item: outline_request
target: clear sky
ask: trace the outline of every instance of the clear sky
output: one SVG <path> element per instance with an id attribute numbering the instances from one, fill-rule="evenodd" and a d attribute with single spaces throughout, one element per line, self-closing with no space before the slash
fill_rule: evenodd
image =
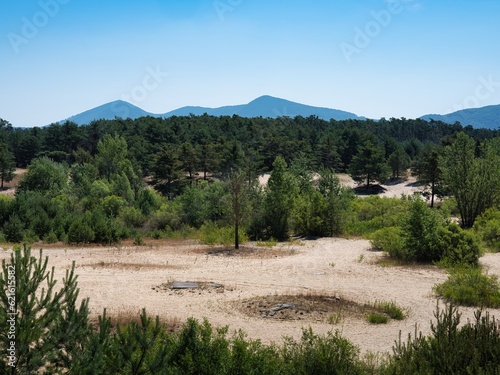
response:
<path id="1" fill-rule="evenodd" d="M 42 126 L 120 98 L 153 113 L 163 113 L 187 105 L 213 107 L 246 103 L 262 95 L 271 95 L 306 104 L 341 109 L 371 118 L 390 117 L 414 118 L 429 113 L 448 113 L 459 109 L 500 103 L 500 0 L 151 0 L 0 0 L 0 117 L 9 121 L 15 126 Z"/>

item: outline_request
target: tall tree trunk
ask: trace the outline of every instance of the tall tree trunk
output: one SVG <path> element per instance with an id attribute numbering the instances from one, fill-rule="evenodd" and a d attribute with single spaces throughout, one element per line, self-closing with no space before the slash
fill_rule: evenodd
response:
<path id="1" fill-rule="evenodd" d="M 235 248 L 236 250 L 239 249 L 239 201 L 238 203 L 239 196 L 238 192 L 235 192 L 235 196 L 234 200 L 235 210 L 234 214 L 235 216 Z"/>

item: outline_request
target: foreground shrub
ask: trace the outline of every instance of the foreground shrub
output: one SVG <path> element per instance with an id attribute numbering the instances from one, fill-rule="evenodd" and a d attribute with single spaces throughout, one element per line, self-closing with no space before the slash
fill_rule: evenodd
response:
<path id="1" fill-rule="evenodd" d="M 456 304 L 467 306 L 492 307 L 493 308 L 500 307 L 500 285 L 496 276 L 490 276 L 482 274 L 480 268 L 463 267 L 452 270 L 448 280 L 441 284 L 439 284 L 435 287 L 436 293 L 447 300 Z"/>
<path id="2" fill-rule="evenodd" d="M 323 337 L 317 336 L 309 329 L 304 331 L 300 341 L 296 341 L 292 339 L 287 339 L 284 344 L 282 351 L 282 355 L 284 363 L 285 373 L 294 374 L 312 374 L 316 375 L 347 374 L 362 374 L 361 365 L 359 359 L 359 349 L 346 339 L 342 338 L 338 332 L 334 333 L 329 333 Z"/>
<path id="3" fill-rule="evenodd" d="M 431 324 L 432 334 L 428 337 L 415 333 L 415 337 L 409 336 L 406 343 L 401 342 L 401 337 L 393 349 L 394 353 L 389 360 L 389 364 L 381 373 L 406 375 L 410 374 L 500 374 L 500 323 L 486 313 L 484 317 L 481 311 L 476 312 L 475 321 L 467 323 L 459 328 L 461 316 L 453 305 L 449 305 L 443 312 L 437 309 L 435 314 L 436 322 Z"/>
<path id="4" fill-rule="evenodd" d="M 4 323 L 6 328 L 0 338 L 0 351 L 3 355 L 0 359 L 0 374 L 29 374 L 48 373 L 65 373 L 71 363 L 82 354 L 82 349 L 91 330 L 87 323 L 88 313 L 88 299 L 83 299 L 78 307 L 77 301 L 79 292 L 77 285 L 77 277 L 74 272 L 75 266 L 74 261 L 71 270 L 67 270 L 60 289 L 56 289 L 56 281 L 54 277 L 54 269 L 47 271 L 48 257 L 43 258 L 41 250 L 38 258 L 31 255 L 31 249 L 25 246 L 22 250 L 18 248 L 12 253 L 10 261 L 3 260 L 0 276 L 0 321 Z M 8 325 L 11 336 L 7 334 L 7 322 L 15 322 Z M 14 351 L 8 353 L 15 339 Z"/>

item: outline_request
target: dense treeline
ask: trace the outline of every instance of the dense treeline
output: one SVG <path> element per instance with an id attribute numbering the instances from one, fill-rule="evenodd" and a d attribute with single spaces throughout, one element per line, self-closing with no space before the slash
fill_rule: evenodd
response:
<path id="1" fill-rule="evenodd" d="M 287 239 L 290 234 L 328 236 L 352 232 L 352 225 L 360 216 L 351 190 L 342 187 L 334 172 L 347 172 L 358 182 L 369 187 L 374 183 L 404 176 L 410 165 L 420 181 L 430 185 L 431 207 L 436 195 L 454 195 L 463 227 L 472 227 L 476 218 L 498 203 L 500 144 L 495 131 L 418 120 L 396 119 L 373 121 L 325 121 L 313 116 L 275 119 L 204 116 L 102 120 L 80 127 L 73 123 L 55 124 L 42 128 L 15 129 L 6 121 L 0 120 L 0 174 L 3 180 L 10 181 L 15 166 L 29 168 L 17 187 L 15 198 L 0 196 L 0 238 L 9 242 L 34 241 L 81 243 L 113 243 L 125 238 L 135 238 L 139 244 L 144 236 L 159 238 L 174 235 L 191 235 L 197 230 L 211 238 L 210 243 L 239 241 L 239 237 Z M 265 188 L 258 186 L 257 175 L 271 170 L 269 182 Z M 467 164 L 458 163 L 457 155 L 467 155 Z"/>
<path id="2" fill-rule="evenodd" d="M 328 122 L 313 116 L 306 118 L 300 117 L 275 119 L 231 117 L 215 117 L 206 115 L 201 116 L 161 118 L 143 117 L 136 120 L 127 119 L 99 120 L 80 127 L 70 121 L 41 128 L 13 128 L 6 120 L 0 120 L 0 139 L 13 154 L 17 167 L 27 167 L 35 157 L 46 156 L 58 162 L 75 163 L 74 151 L 80 148 L 96 155 L 98 142 L 106 134 L 118 134 L 126 140 L 133 165 L 145 175 L 151 174 L 155 159 L 162 150 L 169 146 L 174 149 L 186 172 L 201 171 L 221 172 L 231 167 L 234 157 L 245 157 L 246 164 L 254 164 L 255 169 L 271 170 L 276 156 L 282 156 L 288 164 L 303 154 L 317 167 L 333 168 L 337 171 L 347 171 L 359 146 L 368 141 L 382 147 L 387 158 L 401 146 L 411 159 L 415 158 L 425 143 L 447 144 L 456 133 L 462 131 L 479 142 L 499 135 L 498 131 L 463 127 L 458 123 L 451 125 L 440 122 L 419 120 L 397 119 L 374 121 L 345 120 Z"/>

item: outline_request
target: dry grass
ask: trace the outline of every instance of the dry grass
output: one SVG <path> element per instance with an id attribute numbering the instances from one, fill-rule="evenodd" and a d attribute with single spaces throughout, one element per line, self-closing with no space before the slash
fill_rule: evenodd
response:
<path id="1" fill-rule="evenodd" d="M 94 269 L 102 268 L 105 269 L 135 270 L 138 271 L 142 270 L 163 269 L 182 269 L 182 266 L 165 264 L 160 264 L 138 263 L 131 263 L 113 262 L 113 263 L 101 261 L 94 263 L 88 263 L 79 265 L 78 267 L 90 267 Z"/>
<path id="2" fill-rule="evenodd" d="M 132 308 L 124 307 L 117 311 L 111 312 L 107 312 L 106 315 L 110 320 L 112 330 L 114 331 L 118 325 L 122 327 L 132 323 L 141 324 L 141 316 L 142 310 L 140 309 L 137 310 Z M 182 324 L 181 320 L 177 317 L 172 317 L 170 318 L 160 318 L 160 323 L 165 327 L 166 331 L 171 332 L 177 332 L 181 330 Z M 94 330 L 98 330 L 98 318 L 95 317 L 90 319 L 90 323 Z"/>
<path id="3" fill-rule="evenodd" d="M 249 245 L 243 245 L 237 250 L 232 247 L 217 246 L 201 247 L 191 250 L 190 253 L 214 256 L 241 257 L 246 258 L 263 259 L 280 258 L 297 254 L 297 250 L 292 248 L 285 248 L 281 247 L 267 248 L 257 247 Z"/>

